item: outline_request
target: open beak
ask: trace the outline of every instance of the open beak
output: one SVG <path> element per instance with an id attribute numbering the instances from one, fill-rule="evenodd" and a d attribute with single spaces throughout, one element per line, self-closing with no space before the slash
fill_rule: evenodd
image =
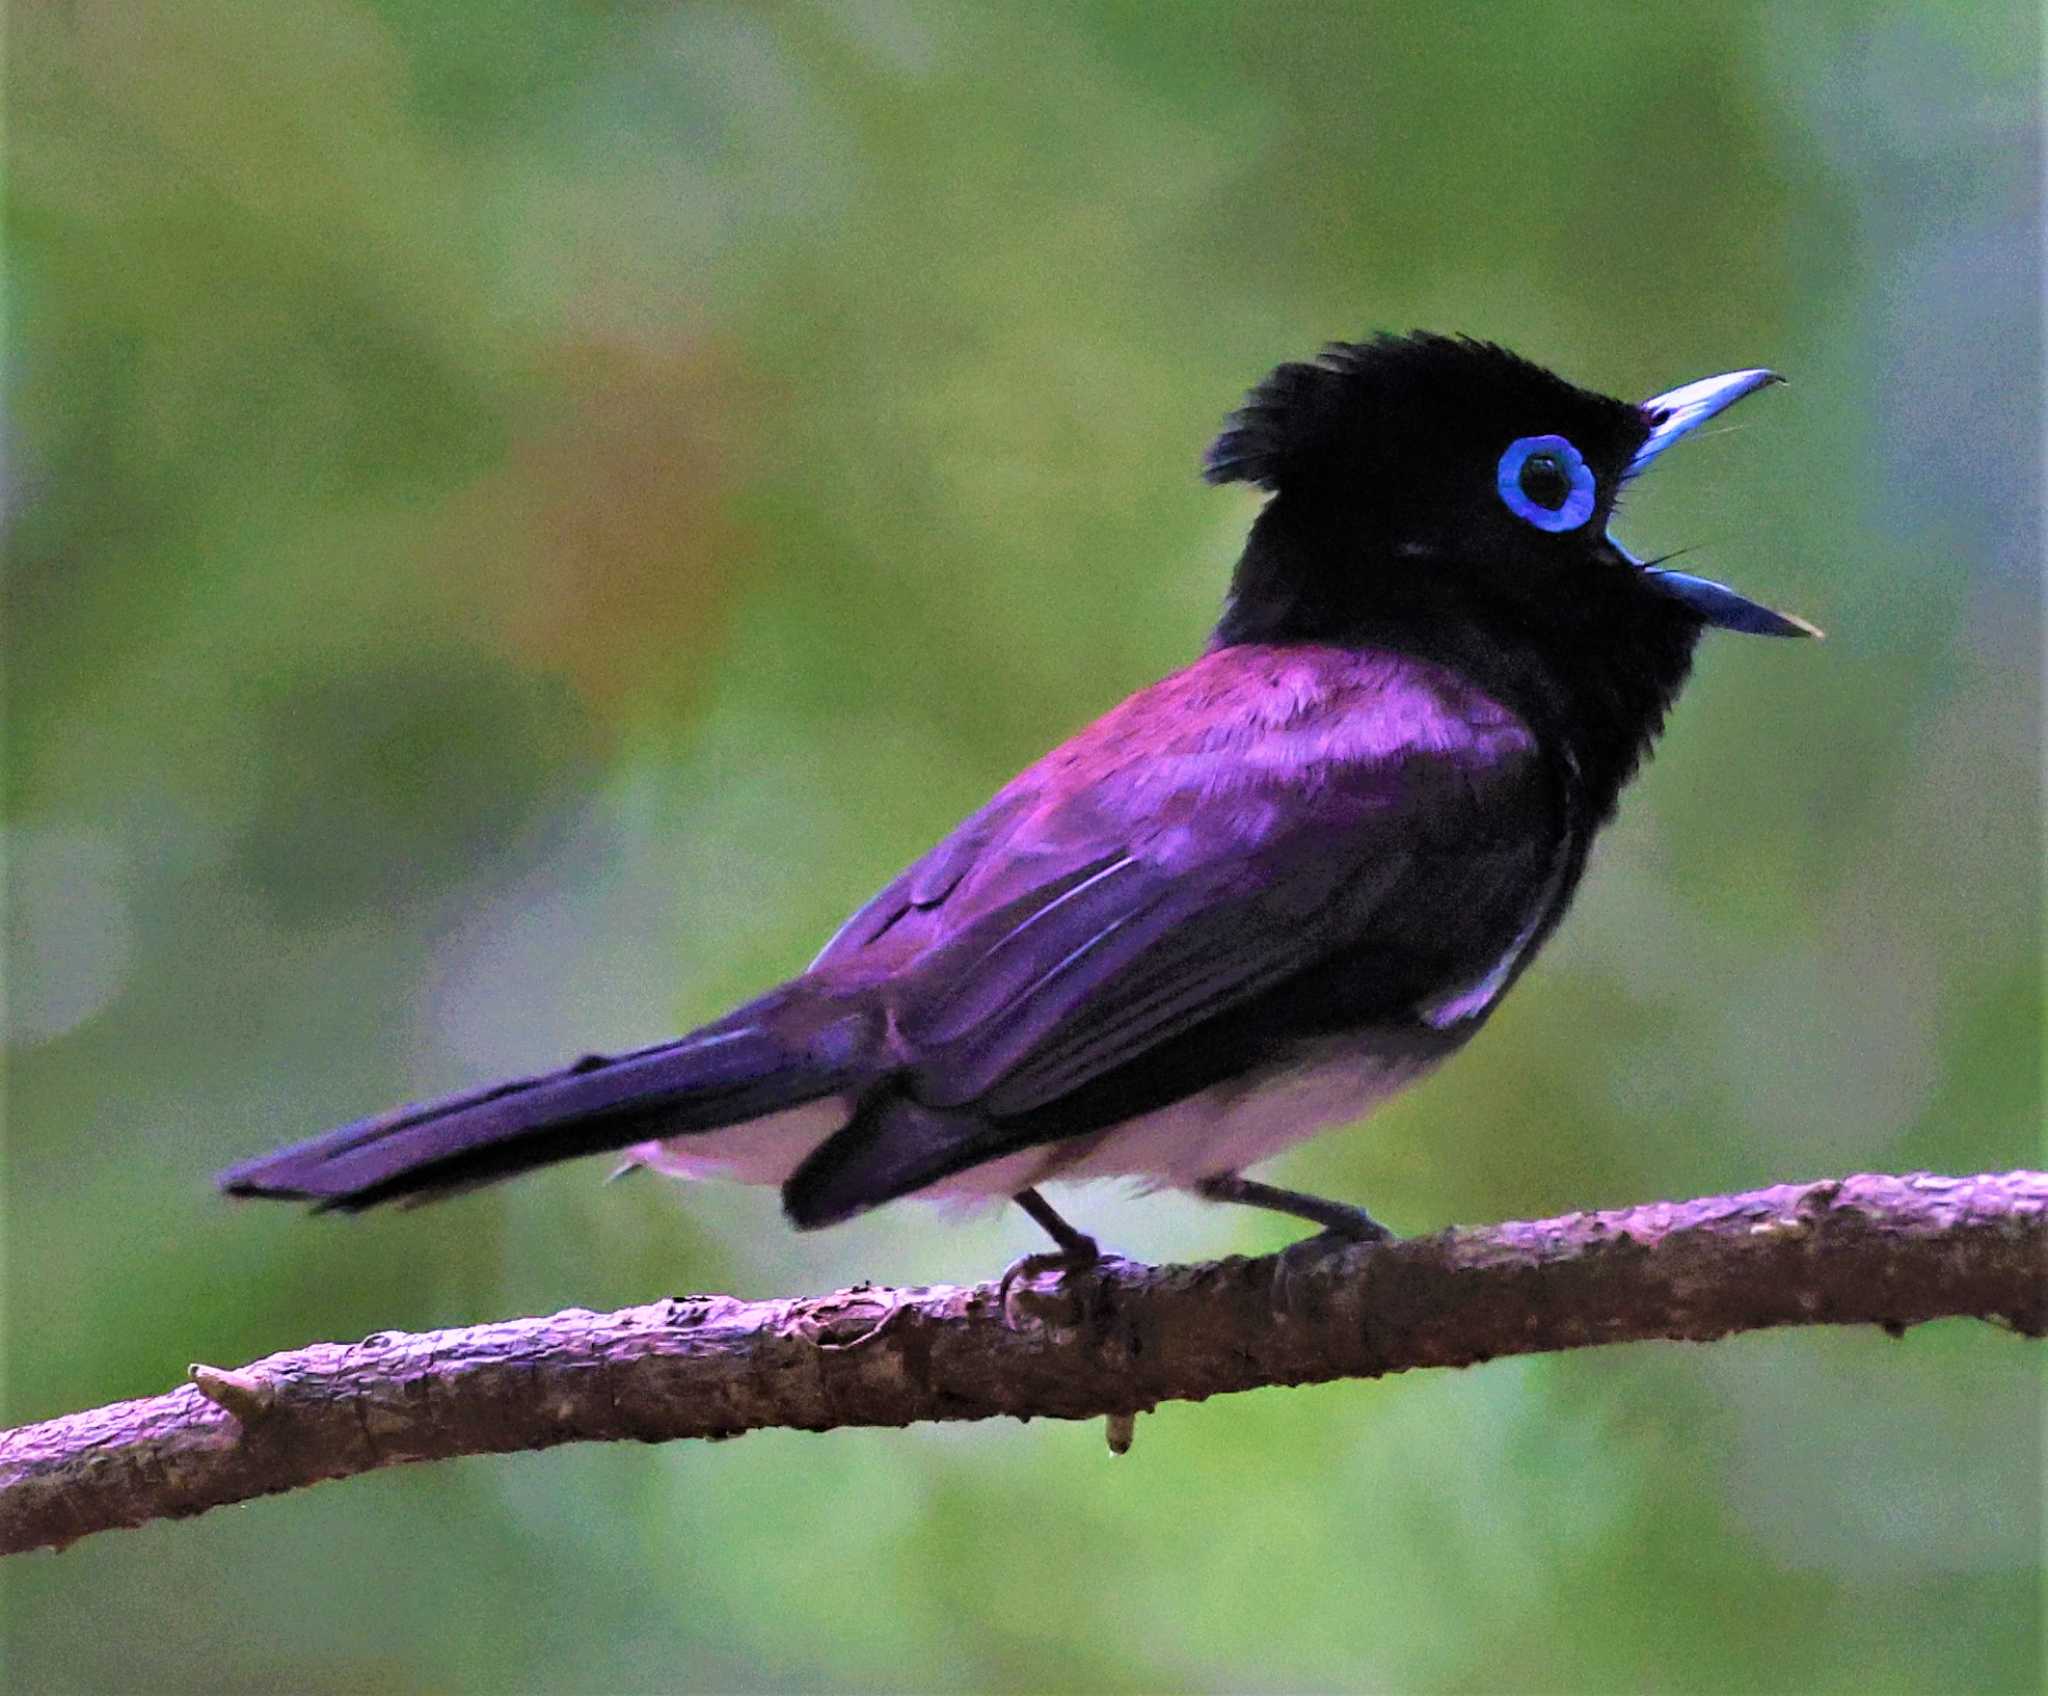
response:
<path id="1" fill-rule="evenodd" d="M 1649 399 L 1640 407 L 1651 432 L 1624 472 L 1624 480 L 1635 477 L 1670 446 L 1754 391 L 1784 380 L 1767 369 L 1749 369 L 1704 379 Z M 1712 580 L 1637 562 L 1648 585 L 1682 602 L 1711 626 L 1744 633 L 1785 637 L 1820 637 L 1822 632 L 1808 621 L 1767 608 Z"/>

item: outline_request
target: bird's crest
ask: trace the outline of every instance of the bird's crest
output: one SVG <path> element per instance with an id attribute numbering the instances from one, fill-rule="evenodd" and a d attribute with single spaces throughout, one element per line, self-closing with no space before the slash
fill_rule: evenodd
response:
<path id="1" fill-rule="evenodd" d="M 1639 430 L 1633 410 L 1581 389 L 1498 345 L 1474 338 L 1417 331 L 1405 335 L 1384 333 L 1360 342 L 1329 342 L 1314 361 L 1284 363 L 1271 372 L 1230 416 L 1203 458 L 1204 475 L 1214 485 L 1243 480 L 1271 491 L 1339 476 L 1364 464 L 1390 464 L 1461 439 L 1480 421 L 1529 417 L 1593 425 L 1600 433 Z"/>

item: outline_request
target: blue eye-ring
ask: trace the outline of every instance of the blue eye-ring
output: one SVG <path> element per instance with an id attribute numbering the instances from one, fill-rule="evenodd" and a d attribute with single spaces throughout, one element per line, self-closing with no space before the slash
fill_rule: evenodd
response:
<path id="1" fill-rule="evenodd" d="M 1496 485 L 1502 501 L 1519 518 L 1545 532 L 1560 533 L 1581 527 L 1592 515 L 1596 505 L 1595 477 L 1571 442 L 1556 434 L 1520 438 L 1511 444 L 1499 462 Z"/>

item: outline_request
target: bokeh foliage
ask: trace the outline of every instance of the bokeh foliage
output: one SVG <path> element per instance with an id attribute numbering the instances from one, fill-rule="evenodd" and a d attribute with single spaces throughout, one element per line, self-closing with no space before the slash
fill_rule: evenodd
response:
<path id="1" fill-rule="evenodd" d="M 17 1421 L 166 1386 L 192 1358 L 229 1362 L 297 1342 L 712 1288 L 754 1293 L 985 1275 L 1031 1238 L 1021 1219 L 951 1224 L 903 1207 L 814 1238 L 784 1232 L 769 1195 L 557 1172 L 430 1211 L 338 1224 L 217 1202 L 205 1178 L 227 1159 L 400 1098 L 671 1033 L 799 966 L 851 905 L 1050 739 L 1196 650 L 1252 505 L 1191 475 L 1207 429 L 1270 362 L 1376 326 L 1466 328 L 1625 395 L 1760 361 L 1793 375 L 1642 486 L 1624 528 L 1831 629 L 1824 648 L 1717 640 L 1560 939 L 1469 1057 L 1358 1132 L 1324 1139 L 1276 1168 L 1415 1229 L 1873 1168 L 2018 1166 L 2041 1154 L 2039 20 L 2028 6 L 843 5 L 795 8 L 329 0 L 131 5 L 17 5 L 9 46 L 7 1414 Z M 1982 1326 L 1626 1350 L 1162 1410 L 1114 1464 L 1094 1429 L 997 1426 L 524 1457 L 374 1478 L 82 1546 L 5 1571 L 7 1682 L 17 1690 L 865 1689 L 2022 1690 L 2042 1683 L 2038 1355 Z M 1158 1258 L 1274 1245 L 1279 1223 L 1092 1192 L 1074 1210 L 1117 1247 Z"/>

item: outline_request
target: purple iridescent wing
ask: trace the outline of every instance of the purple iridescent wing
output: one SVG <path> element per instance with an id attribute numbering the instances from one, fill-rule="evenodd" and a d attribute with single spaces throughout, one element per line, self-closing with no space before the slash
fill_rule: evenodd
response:
<path id="1" fill-rule="evenodd" d="M 1344 949 L 1371 951 L 1376 934 L 1403 940 L 1386 980 L 1392 1017 L 1418 962 L 1455 972 L 1461 954 L 1497 952 L 1525 921 L 1518 892 L 1538 881 L 1555 836 L 1532 826 L 1550 816 L 1550 801 L 1529 733 L 1517 719 L 1438 669 L 1395 656 L 1312 646 L 1223 649 L 1137 696 L 1028 770 L 851 919 L 810 969 L 818 986 L 883 999 L 904 1091 L 924 1106 L 1006 1116 L 1034 1110 Z M 1447 890 L 1469 895 L 1447 935 L 1418 935 Z"/>

